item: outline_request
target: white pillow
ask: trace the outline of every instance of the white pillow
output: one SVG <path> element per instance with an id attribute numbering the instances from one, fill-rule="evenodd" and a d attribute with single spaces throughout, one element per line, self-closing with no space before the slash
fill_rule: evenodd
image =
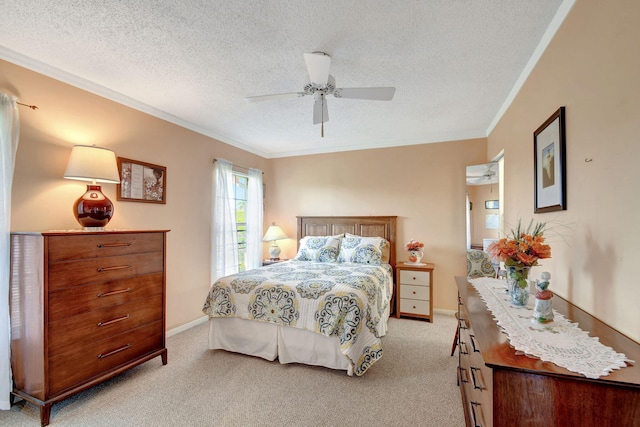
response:
<path id="1" fill-rule="evenodd" d="M 386 239 L 379 237 L 365 237 L 348 234 L 341 240 L 338 262 L 357 263 L 363 264 L 378 265 L 382 263 L 384 248 L 389 245 Z"/>
<path id="2" fill-rule="evenodd" d="M 306 236 L 300 240 L 300 246 L 297 254 L 294 260 L 303 261 L 336 262 L 338 255 L 340 243 L 340 239 L 333 236 Z"/>

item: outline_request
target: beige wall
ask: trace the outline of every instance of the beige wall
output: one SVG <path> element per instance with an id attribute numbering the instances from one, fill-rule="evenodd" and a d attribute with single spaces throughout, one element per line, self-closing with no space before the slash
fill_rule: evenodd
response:
<path id="1" fill-rule="evenodd" d="M 545 270 L 552 273 L 551 289 L 636 340 L 640 342 L 640 299 L 637 257 L 640 247 L 640 223 L 637 218 L 640 211 L 640 146 L 638 140 L 640 132 L 640 57 L 638 53 L 640 2 L 628 0 L 611 2 L 578 1 L 542 57 L 524 86 L 488 140 L 488 155 L 493 156 L 504 148 L 505 180 L 505 222 L 513 224 L 518 216 L 529 218 L 533 216 L 533 187 L 532 134 L 559 106 L 566 106 L 567 166 L 567 211 L 535 215 L 535 220 L 552 222 L 555 226 L 555 235 L 552 239 L 552 257 L 535 270 L 534 276 Z"/>
<path id="2" fill-rule="evenodd" d="M 397 251 L 400 262 L 408 259 L 403 245 L 410 239 L 422 241 L 425 245 L 423 261 L 435 263 L 434 308 L 455 310 L 457 306 L 457 293 L 453 276 L 466 274 L 466 236 L 465 223 L 466 165 L 485 163 L 486 143 L 484 139 L 472 140 L 306 156 L 272 159 L 271 174 L 274 184 L 267 188 L 267 221 L 277 221 L 291 237 L 296 233 L 296 215 L 396 215 L 398 227 Z M 296 240 L 292 240 L 278 243 L 288 258 L 296 254 Z"/>
<path id="3" fill-rule="evenodd" d="M 167 328 L 171 329 L 203 316 L 201 308 L 210 284 L 210 219 L 212 164 L 213 158 L 222 157 L 240 165 L 269 171 L 267 160 L 68 85 L 0 60 L 0 90 L 17 95 L 21 101 L 40 106 L 37 112 L 20 106 L 21 135 L 16 158 L 12 200 L 12 231 L 43 231 L 53 229 L 79 229 L 72 212 L 73 202 L 86 190 L 86 183 L 62 178 L 73 144 L 94 144 L 114 150 L 118 156 L 167 166 L 167 205 L 116 201 L 116 185 L 103 185 L 104 193 L 115 203 L 115 215 L 107 228 L 119 229 L 169 229 L 167 255 Z"/>

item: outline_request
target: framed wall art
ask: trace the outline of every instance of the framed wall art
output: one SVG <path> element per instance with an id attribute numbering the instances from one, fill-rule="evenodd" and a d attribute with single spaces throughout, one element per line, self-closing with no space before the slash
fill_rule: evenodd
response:
<path id="1" fill-rule="evenodd" d="M 166 204 L 166 167 L 129 159 L 118 157 L 117 162 L 121 182 L 117 186 L 117 200 L 138 202 Z"/>
<path id="2" fill-rule="evenodd" d="M 565 115 L 565 107 L 561 107 L 534 132 L 534 212 L 539 213 L 566 210 L 566 170 Z"/>
<path id="3" fill-rule="evenodd" d="M 485 209 L 499 209 L 499 200 L 485 200 Z"/>

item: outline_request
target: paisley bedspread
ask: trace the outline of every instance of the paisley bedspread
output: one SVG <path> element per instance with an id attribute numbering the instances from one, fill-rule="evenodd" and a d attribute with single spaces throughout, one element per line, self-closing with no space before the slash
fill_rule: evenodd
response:
<path id="1" fill-rule="evenodd" d="M 211 317 L 236 317 L 304 329 L 327 336 L 338 336 L 341 352 L 351 361 L 356 375 L 361 375 L 382 356 L 383 351 L 380 337 L 385 331 L 393 285 L 391 268 L 387 263 L 378 266 L 350 263 L 336 263 L 305 261 L 287 261 L 224 277 L 216 281 L 211 287 L 203 307 L 203 312 Z"/>

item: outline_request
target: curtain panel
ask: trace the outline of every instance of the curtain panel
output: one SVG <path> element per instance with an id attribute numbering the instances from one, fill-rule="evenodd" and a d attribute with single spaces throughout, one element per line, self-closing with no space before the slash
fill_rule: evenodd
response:
<path id="1" fill-rule="evenodd" d="M 211 270 L 212 274 L 211 283 L 219 278 L 237 272 L 239 262 L 238 259 L 234 196 L 234 188 L 232 170 L 232 163 L 223 159 L 216 159 L 214 167 L 214 189 L 212 213 L 213 222 L 212 227 L 212 253 L 211 257 L 212 263 Z"/>
<path id="2" fill-rule="evenodd" d="M 247 226 L 245 266 L 247 270 L 262 266 L 262 254 L 263 244 L 262 240 L 263 232 L 263 190 L 262 171 L 258 169 L 249 169 L 248 176 L 248 186 L 246 216 Z"/>
<path id="3" fill-rule="evenodd" d="M 9 289 L 10 277 L 10 235 L 11 213 L 11 194 L 14 166 L 19 137 L 19 117 L 15 98 L 0 92 L 0 232 L 0 410 L 10 410 L 10 393 L 12 389 L 12 379 L 10 359 L 10 344 L 11 340 L 10 329 Z"/>

